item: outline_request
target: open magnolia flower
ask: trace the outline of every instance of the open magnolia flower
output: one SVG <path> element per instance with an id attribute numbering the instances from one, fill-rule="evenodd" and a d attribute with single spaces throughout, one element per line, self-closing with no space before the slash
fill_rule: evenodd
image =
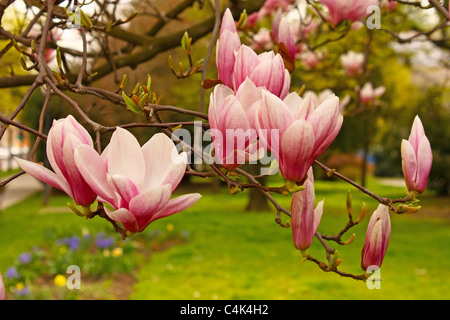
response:
<path id="1" fill-rule="evenodd" d="M 178 154 L 172 140 L 162 133 L 156 134 L 141 148 L 136 138 L 125 129 L 117 128 L 113 134 L 110 142 L 101 155 L 88 146 L 81 146 L 75 150 L 76 165 L 80 172 L 87 182 L 98 195 L 98 200 L 111 206 L 112 210 L 105 206 L 105 211 L 109 218 L 122 224 L 125 229 L 131 232 L 141 232 L 151 222 L 189 208 L 202 196 L 198 193 L 188 194 L 170 199 L 172 193 L 178 185 L 185 173 L 187 161 L 187 156 L 185 152 Z"/>
<path id="2" fill-rule="evenodd" d="M 373 87 L 372 83 L 368 82 L 366 83 L 365 83 L 360 92 L 360 99 L 363 104 L 366 104 L 374 101 L 385 93 L 385 89 L 386 90 L 384 86 L 382 86 L 375 88 Z"/>
<path id="3" fill-rule="evenodd" d="M 340 22 L 345 19 L 347 19 L 354 22 L 361 19 L 365 17 L 369 14 L 368 9 L 370 6 L 379 4 L 378 0 L 320 0 L 324 5 L 328 7 L 330 17 L 329 19 L 332 24 L 336 26 Z"/>
<path id="4" fill-rule="evenodd" d="M 325 99 L 317 108 L 310 94 L 304 100 L 295 92 L 291 93 L 283 100 L 267 91 L 263 91 L 261 103 L 252 107 L 255 112 L 253 125 L 260 130 L 264 129 L 269 131 L 278 130 L 280 139 L 272 139 L 273 135 L 268 133 L 267 146 L 277 159 L 282 176 L 287 180 L 301 185 L 306 177 L 309 168 L 318 157 L 332 142 L 339 132 L 343 122 L 343 117 L 340 113 L 339 98 L 333 94 Z"/>
<path id="5" fill-rule="evenodd" d="M 84 206 L 88 206 L 94 202 L 97 196 L 86 182 L 77 169 L 74 158 L 74 151 L 78 146 L 83 145 L 93 150 L 93 142 L 91 137 L 84 127 L 79 124 L 73 116 L 70 115 L 65 118 L 54 121 L 47 138 L 46 149 L 47 157 L 54 172 L 37 163 L 16 158 L 16 160 L 21 168 L 30 175 L 37 179 L 63 191 L 73 199 L 76 204 Z"/>
<path id="6" fill-rule="evenodd" d="M 239 49 L 236 53 L 236 57 L 233 72 L 233 80 L 234 90 L 236 91 L 247 78 L 250 78 L 257 87 L 264 87 L 269 91 L 282 99 L 286 97 L 289 92 L 290 84 L 290 76 L 289 72 L 285 67 L 282 56 L 271 51 L 262 53 L 258 55 L 249 47 L 245 45 L 241 45 Z"/>
<path id="7" fill-rule="evenodd" d="M 240 166 L 250 160 L 258 160 L 258 155 L 265 150 L 256 150 L 256 145 L 257 133 L 251 126 L 250 118 L 251 106 L 257 101 L 261 99 L 262 88 L 258 88 L 248 77 L 238 89 L 236 93 L 230 88 L 224 85 L 217 85 L 211 95 L 209 110 L 208 115 L 212 135 L 216 161 L 226 170 L 230 171 Z"/>

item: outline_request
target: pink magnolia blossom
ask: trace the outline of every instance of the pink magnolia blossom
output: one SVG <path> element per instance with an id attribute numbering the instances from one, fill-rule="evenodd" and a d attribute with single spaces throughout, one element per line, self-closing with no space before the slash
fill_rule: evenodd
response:
<path id="1" fill-rule="evenodd" d="M 345 19 L 347 19 L 354 22 L 363 18 L 368 15 L 367 8 L 372 5 L 378 5 L 379 0 L 320 0 L 324 5 L 328 7 L 329 12 L 330 16 L 330 22 L 336 26 L 340 22 Z"/>
<path id="2" fill-rule="evenodd" d="M 285 17 L 281 15 L 281 11 L 278 12 L 273 21 L 272 25 L 272 29 L 273 35 L 275 42 L 279 44 L 282 43 L 286 46 L 290 56 L 294 59 L 297 51 L 296 42 L 292 28 L 290 23 Z"/>
<path id="3" fill-rule="evenodd" d="M 322 200 L 318 203 L 316 208 L 314 208 L 315 202 L 315 195 L 313 171 L 311 166 L 308 171 L 308 177 L 304 184 L 305 189 L 294 193 L 292 198 L 291 205 L 293 239 L 295 247 L 300 250 L 304 250 L 310 247 L 311 245 L 321 219 L 323 211 L 324 200 Z"/>
<path id="4" fill-rule="evenodd" d="M 216 44 L 216 63 L 218 70 L 218 79 L 222 81 L 222 83 L 229 87 L 233 87 L 233 80 L 232 75 L 235 62 L 235 53 L 239 48 L 241 44 L 239 36 L 237 32 L 236 26 L 231 12 L 228 8 L 223 15 L 221 26 L 219 38 Z"/>
<path id="5" fill-rule="evenodd" d="M 253 36 L 253 40 L 251 44 L 251 48 L 254 50 L 271 50 L 273 47 L 273 41 L 272 39 L 270 30 L 266 28 L 259 28 L 258 32 Z"/>
<path id="6" fill-rule="evenodd" d="M 245 81 L 247 77 L 258 87 L 264 87 L 272 93 L 283 99 L 286 97 L 289 91 L 290 83 L 290 76 L 289 71 L 285 68 L 283 60 L 280 54 L 276 54 L 272 51 L 268 52 L 264 52 L 258 55 L 249 47 L 245 45 L 242 45 L 236 53 L 236 58 L 233 73 L 233 87 L 236 92 L 241 84 Z"/>
<path id="7" fill-rule="evenodd" d="M 150 140 L 141 147 L 135 137 L 125 129 L 117 128 L 111 138 L 110 142 L 100 156 L 93 148 L 86 146 L 79 146 L 75 152 L 76 164 L 80 172 L 92 188 L 98 195 L 100 201 L 110 205 L 112 209 L 105 206 L 105 211 L 109 218 L 122 224 L 124 228 L 130 232 L 142 232 L 150 222 L 163 218 L 191 207 L 202 196 L 196 193 L 188 194 L 170 199 L 172 193 L 178 185 L 185 173 L 187 161 L 187 156 L 185 152 L 178 154 L 172 140 L 162 133 L 155 134 Z"/>
<path id="8" fill-rule="evenodd" d="M 3 281 L 2 275 L 0 272 L 0 300 L 5 300 L 5 289 Z"/>
<path id="9" fill-rule="evenodd" d="M 413 190 L 419 193 L 423 193 L 426 189 L 428 177 L 431 169 L 433 157 L 430 143 L 426 135 L 420 118 L 417 115 L 414 120 L 410 135 L 408 140 L 403 139 L 401 145 L 402 167 L 404 177 L 408 190 Z"/>
<path id="10" fill-rule="evenodd" d="M 17 158 L 16 160 L 21 168 L 30 175 L 50 185 L 63 191 L 73 199 L 76 204 L 86 206 L 92 204 L 95 200 L 97 195 L 87 183 L 78 170 L 75 164 L 74 151 L 78 146 L 83 145 L 93 150 L 93 142 L 91 137 L 85 128 L 79 124 L 73 116 L 70 115 L 65 118 L 53 122 L 53 124 L 48 134 L 46 148 L 47 157 L 54 172 L 36 163 Z"/>
<path id="11" fill-rule="evenodd" d="M 235 95 L 233 90 L 223 85 L 217 85 L 211 95 L 208 116 L 212 134 L 216 160 L 224 168 L 230 171 L 240 166 L 246 162 L 257 158 L 257 150 L 253 149 L 257 134 L 255 129 L 251 127 L 249 117 L 251 117 L 249 111 L 252 105 L 257 101 L 261 99 L 262 88 L 258 88 L 248 77 L 241 85 Z"/>
<path id="12" fill-rule="evenodd" d="M 382 5 L 389 11 L 391 11 L 395 10 L 398 4 L 395 0 L 382 0 Z"/>
<path id="13" fill-rule="evenodd" d="M 302 62 L 308 70 L 313 68 L 317 65 L 323 60 L 324 56 L 323 52 L 318 52 L 306 51 L 300 53 L 299 57 Z"/>
<path id="14" fill-rule="evenodd" d="M 248 25 L 248 27 L 252 28 L 256 23 L 265 17 L 269 16 L 275 13 L 279 10 L 286 11 L 290 9 L 290 5 L 292 4 L 293 0 L 266 0 L 260 10 L 249 15 L 247 19 Z"/>
<path id="15" fill-rule="evenodd" d="M 381 203 L 371 216 L 366 233 L 365 242 L 361 254 L 361 268 L 365 271 L 370 266 L 374 266 L 381 267 L 390 239 L 391 229 L 391 225 L 389 213 L 389 208 Z"/>
<path id="16" fill-rule="evenodd" d="M 341 63 L 345 70 L 347 74 L 351 76 L 355 76 L 362 73 L 363 69 L 364 59 L 364 54 L 362 53 L 357 53 L 353 51 L 350 51 L 345 54 L 341 55 L 340 59 Z"/>
<path id="17" fill-rule="evenodd" d="M 363 104 L 367 104 L 372 102 L 383 95 L 385 91 L 385 87 L 383 86 L 378 87 L 374 89 L 372 83 L 370 82 L 366 82 L 360 92 L 360 99 Z"/>
<path id="18" fill-rule="evenodd" d="M 259 129 L 265 129 L 269 131 L 278 130 L 279 134 L 278 141 L 272 139 L 272 134 L 267 133 L 271 138 L 267 140 L 267 147 L 277 159 L 281 173 L 286 180 L 300 184 L 304 182 L 308 169 L 323 151 L 328 147 L 338 134 L 343 122 L 343 117 L 339 111 L 339 98 L 334 95 L 330 96 L 322 103 L 316 107 L 310 94 L 304 100 L 295 92 L 291 93 L 283 100 L 267 91 L 263 91 L 261 102 L 255 104 L 254 126 Z"/>
<path id="19" fill-rule="evenodd" d="M 308 96 L 306 95 L 311 95 L 311 99 L 313 99 L 314 106 L 315 105 L 319 105 L 323 103 L 327 98 L 334 95 L 334 94 L 331 89 L 325 89 L 318 93 L 318 94 L 313 91 L 309 90 L 304 93 L 304 97 Z M 351 96 L 347 95 L 343 97 L 345 98 L 340 99 L 339 108 L 340 108 L 340 112 L 343 113 L 347 105 L 348 105 L 350 101 L 350 97 Z"/>

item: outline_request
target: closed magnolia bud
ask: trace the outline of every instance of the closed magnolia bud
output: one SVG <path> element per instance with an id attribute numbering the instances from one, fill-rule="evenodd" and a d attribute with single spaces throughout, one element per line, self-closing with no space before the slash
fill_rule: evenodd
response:
<path id="1" fill-rule="evenodd" d="M 322 216 L 324 200 L 319 202 L 316 208 L 314 208 L 315 202 L 315 194 L 313 174 L 312 168 L 310 168 L 308 172 L 308 178 L 304 184 L 305 189 L 297 192 L 293 194 L 291 205 L 292 223 L 293 239 L 295 247 L 300 250 L 305 250 L 310 247 Z"/>
<path id="2" fill-rule="evenodd" d="M 404 177 L 408 190 L 418 192 L 419 194 L 425 191 L 429 174 L 431 169 L 433 157 L 430 143 L 426 135 L 420 118 L 416 116 L 412 127 L 410 135 L 408 140 L 403 139 L 401 145 L 402 167 Z"/>
<path id="3" fill-rule="evenodd" d="M 366 233 L 365 243 L 361 253 L 361 267 L 365 272 L 369 266 L 374 266 L 381 267 L 389 243 L 391 231 L 391 225 L 389 213 L 389 208 L 381 203 L 371 216 Z"/>
<path id="4" fill-rule="evenodd" d="M 233 88 L 233 80 L 232 75 L 235 62 L 235 52 L 240 48 L 241 44 L 240 40 L 231 11 L 228 8 L 223 15 L 219 38 L 216 45 L 216 63 L 218 70 L 218 79 L 222 81 L 222 83 L 229 87 Z"/>

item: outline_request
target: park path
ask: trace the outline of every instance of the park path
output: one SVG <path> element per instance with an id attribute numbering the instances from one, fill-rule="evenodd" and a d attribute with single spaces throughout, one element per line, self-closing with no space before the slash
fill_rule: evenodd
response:
<path id="1" fill-rule="evenodd" d="M 7 208 L 42 190 L 43 186 L 41 182 L 27 174 L 23 174 L 6 185 L 4 189 L 0 193 L 0 212 Z"/>

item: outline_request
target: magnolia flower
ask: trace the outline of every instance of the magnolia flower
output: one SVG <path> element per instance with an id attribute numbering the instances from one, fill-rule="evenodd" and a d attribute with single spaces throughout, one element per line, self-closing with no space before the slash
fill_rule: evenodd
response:
<path id="1" fill-rule="evenodd" d="M 273 21 L 272 26 L 272 31 L 275 42 L 279 44 L 282 43 L 285 45 L 288 52 L 292 59 L 294 59 L 297 51 L 296 45 L 296 41 L 291 26 L 290 22 L 281 14 L 281 10 L 279 10 L 276 15 Z"/>
<path id="2" fill-rule="evenodd" d="M 286 180 L 299 184 L 304 182 L 309 168 L 321 153 L 328 147 L 338 134 L 343 122 L 343 117 L 339 111 L 339 98 L 334 95 L 330 96 L 322 103 L 316 107 L 310 94 L 303 100 L 296 92 L 291 93 L 283 100 L 267 91 L 263 91 L 261 102 L 256 104 L 255 111 L 254 126 L 259 129 L 278 130 L 279 134 L 278 140 L 271 139 L 267 139 L 267 146 L 276 158 L 278 162 L 281 173 Z"/>
<path id="3" fill-rule="evenodd" d="M 253 41 L 251 44 L 251 48 L 254 50 L 270 50 L 273 46 L 271 34 L 270 30 L 266 28 L 259 28 L 258 32 L 253 36 Z"/>
<path id="4" fill-rule="evenodd" d="M 43 166 L 33 162 L 15 158 L 21 168 L 30 175 L 50 185 L 63 191 L 73 199 L 76 204 L 84 206 L 88 206 L 94 202 L 97 195 L 87 183 L 78 170 L 75 164 L 74 155 L 74 151 L 78 146 L 83 145 L 93 150 L 93 141 L 87 130 L 78 123 L 73 116 L 69 115 L 68 117 L 54 121 L 47 137 L 46 152 L 51 166 L 55 172 L 53 172 Z"/>
<path id="5" fill-rule="evenodd" d="M 423 193 L 426 189 L 428 177 L 431 169 L 433 157 L 430 143 L 426 135 L 420 118 L 417 115 L 414 120 L 410 135 L 408 140 L 403 139 L 401 145 L 402 166 L 404 178 L 409 191 L 413 190 L 419 193 Z"/>
<path id="6" fill-rule="evenodd" d="M 278 10 L 289 11 L 292 3 L 294 1 L 290 0 L 266 0 L 260 10 L 256 12 L 254 12 L 247 17 L 247 21 L 248 27 L 252 28 L 256 23 L 265 17 L 277 12 Z"/>
<path id="7" fill-rule="evenodd" d="M 306 67 L 308 70 L 313 68 L 317 65 L 323 60 L 324 56 L 323 52 L 319 52 L 305 51 L 306 52 L 301 52 L 298 56 L 300 57 L 299 58 Z"/>
<path id="8" fill-rule="evenodd" d="M 360 91 L 360 99 L 363 104 L 366 104 L 375 101 L 376 98 L 378 98 L 383 95 L 385 91 L 385 87 L 383 86 L 378 87 L 375 89 L 373 88 L 372 83 L 368 82 L 367 82 Z"/>
<path id="9" fill-rule="evenodd" d="M 362 53 L 357 53 L 353 51 L 349 51 L 349 52 L 341 56 L 340 59 L 341 63 L 345 70 L 348 75 L 353 76 L 360 74 L 363 70 L 364 58 L 364 54 Z"/>
<path id="10" fill-rule="evenodd" d="M 292 223 L 293 239 L 295 247 L 300 250 L 305 250 L 311 245 L 321 219 L 323 211 L 324 200 L 320 201 L 314 210 L 315 200 L 315 195 L 313 171 L 311 166 L 308 171 L 308 177 L 304 184 L 305 189 L 294 193 L 292 199 L 291 205 Z"/>
<path id="11" fill-rule="evenodd" d="M 2 275 L 0 272 L 0 300 L 5 300 L 5 289 L 3 281 Z"/>
<path id="12" fill-rule="evenodd" d="M 233 90 L 223 85 L 217 85 L 211 95 L 208 116 L 212 134 L 216 160 L 221 166 L 230 171 L 240 166 L 249 160 L 256 159 L 257 154 L 253 147 L 257 145 L 252 143 L 256 141 L 257 135 L 256 131 L 251 127 L 249 117 L 252 117 L 249 113 L 250 107 L 257 101 L 261 99 L 262 88 L 257 88 L 255 84 L 248 78 L 241 84 L 235 95 Z"/>
<path id="13" fill-rule="evenodd" d="M 151 222 L 184 210 L 192 206 L 201 196 L 197 193 L 189 194 L 170 199 L 172 193 L 180 182 L 186 170 L 187 156 L 185 152 L 178 154 L 173 141 L 162 133 L 156 134 L 141 148 L 136 138 L 125 129 L 117 128 L 111 138 L 110 142 L 100 156 L 94 149 L 87 146 L 81 146 L 75 150 L 76 165 L 82 175 L 97 194 L 100 201 L 110 205 L 112 210 L 105 206 L 105 211 L 109 218 L 122 224 L 127 231 L 134 232 L 141 232 Z"/>
<path id="14" fill-rule="evenodd" d="M 309 94 L 311 95 L 311 99 L 313 99 L 314 105 L 319 105 L 324 102 L 327 98 L 334 95 L 334 93 L 329 89 L 324 89 L 318 94 L 317 94 L 313 91 L 307 90 L 304 95 L 305 97 Z M 350 101 L 350 97 L 351 96 L 347 95 L 345 96 L 340 101 L 339 108 L 340 106 L 340 112 L 342 113 L 347 105 L 348 105 Z"/>
<path id="15" fill-rule="evenodd" d="M 273 51 L 268 52 L 264 52 L 258 55 L 249 47 L 243 44 L 236 53 L 236 58 L 233 73 L 233 87 L 236 92 L 241 84 L 249 77 L 257 87 L 264 87 L 272 93 L 283 99 L 286 97 L 289 91 L 290 83 L 290 76 L 289 71 L 285 68 L 283 60 L 280 54 L 275 55 Z"/>
<path id="16" fill-rule="evenodd" d="M 340 22 L 345 19 L 352 21 L 356 21 L 361 19 L 367 16 L 368 14 L 367 10 L 369 6 L 374 5 L 378 5 L 379 0 L 320 0 L 324 5 L 328 7 L 329 12 L 330 16 L 330 22 L 336 26 Z"/>
<path id="17" fill-rule="evenodd" d="M 382 262 L 386 252 L 389 243 L 391 231 L 391 225 L 389 213 L 389 209 L 386 205 L 380 204 L 371 217 L 367 228 L 365 241 L 361 255 L 361 268 L 365 271 L 370 266 L 374 266 L 381 267 Z"/>
<path id="18" fill-rule="evenodd" d="M 391 11 L 395 10 L 398 4 L 396 1 L 392 0 L 382 0 L 382 6 L 387 7 L 385 8 L 389 11 Z"/>
<path id="19" fill-rule="evenodd" d="M 233 80 L 232 75 L 235 62 L 235 53 L 239 48 L 241 44 L 240 40 L 233 17 L 230 10 L 226 9 L 222 20 L 219 37 L 216 44 L 216 63 L 218 70 L 218 79 L 222 81 L 222 83 L 229 87 L 233 87 Z"/>

